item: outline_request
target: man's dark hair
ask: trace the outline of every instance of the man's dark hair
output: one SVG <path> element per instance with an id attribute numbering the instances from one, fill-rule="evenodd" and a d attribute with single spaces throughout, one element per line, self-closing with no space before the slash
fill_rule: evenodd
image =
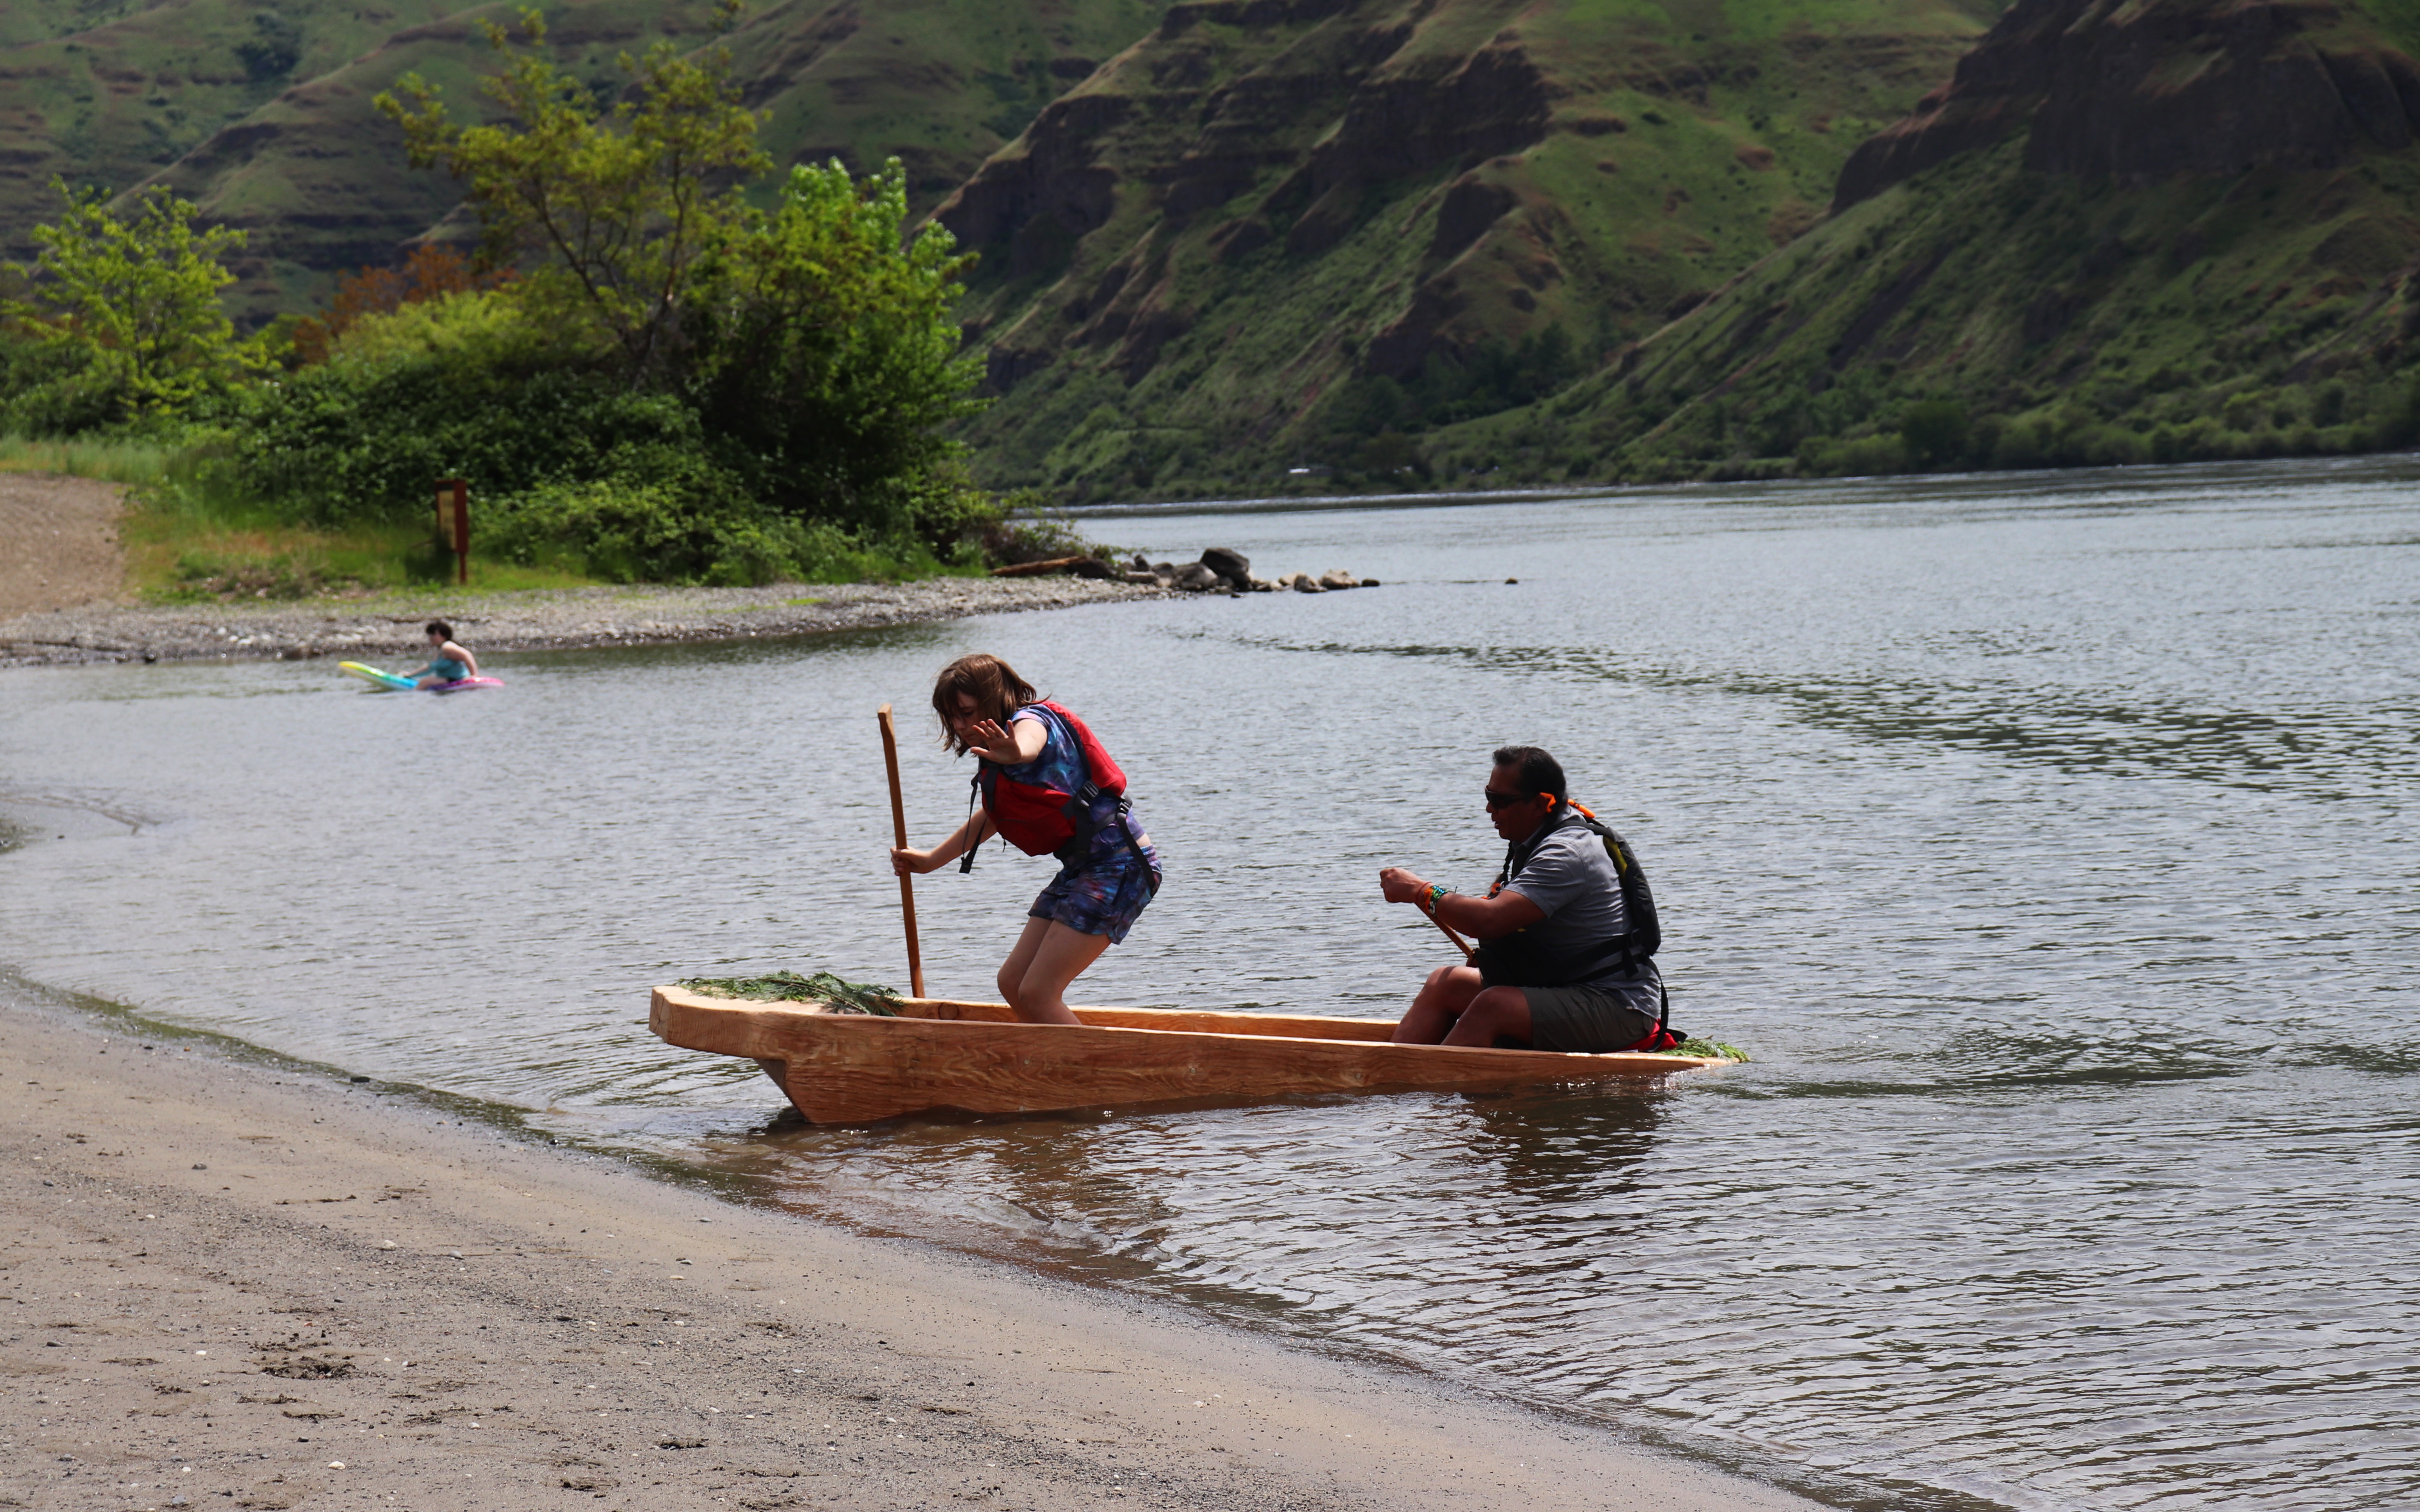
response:
<path id="1" fill-rule="evenodd" d="M 1496 765 L 1516 767 L 1520 790 L 1529 794 L 1551 794 L 1559 802 L 1568 799 L 1567 779 L 1563 769 L 1556 758 L 1543 748 L 1527 746 L 1507 746 L 1497 748 L 1492 757 Z"/>
<path id="2" fill-rule="evenodd" d="M 431 621 L 425 627 L 425 633 L 438 636 L 444 640 L 450 640 L 453 637 L 453 630 L 448 623 L 442 621 Z"/>

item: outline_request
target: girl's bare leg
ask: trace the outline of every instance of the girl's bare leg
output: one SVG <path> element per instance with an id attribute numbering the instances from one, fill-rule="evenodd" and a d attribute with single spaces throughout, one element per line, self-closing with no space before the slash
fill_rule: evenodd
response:
<path id="1" fill-rule="evenodd" d="M 1481 991 L 1482 983 L 1479 970 L 1466 966 L 1440 966 L 1431 973 L 1411 1008 L 1393 1032 L 1392 1041 L 1398 1043 L 1442 1043 L 1470 1002 Z"/>
<path id="2" fill-rule="evenodd" d="M 1025 930 L 1000 971 L 999 983 L 1003 996 L 1022 1022 L 1070 1025 L 1079 1022 L 1064 1004 L 1063 994 L 1072 981 L 1099 958 L 1109 946 L 1108 936 L 1082 933 L 1054 921 L 1029 918 Z"/>
<path id="3" fill-rule="evenodd" d="M 1038 953 L 1051 921 L 1044 918 L 1029 917 L 1017 940 L 997 974 L 996 982 L 1002 1000 L 1014 1009 L 1026 972 Z"/>

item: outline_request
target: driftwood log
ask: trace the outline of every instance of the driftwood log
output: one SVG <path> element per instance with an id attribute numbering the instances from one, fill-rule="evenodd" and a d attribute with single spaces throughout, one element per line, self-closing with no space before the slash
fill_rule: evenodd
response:
<path id="1" fill-rule="evenodd" d="M 1092 556 L 1072 556 L 1035 562 L 1010 564 L 991 569 L 991 576 L 1008 578 L 1034 577 L 1067 573 L 1090 579 L 1105 579 L 1123 575 L 1109 563 Z"/>

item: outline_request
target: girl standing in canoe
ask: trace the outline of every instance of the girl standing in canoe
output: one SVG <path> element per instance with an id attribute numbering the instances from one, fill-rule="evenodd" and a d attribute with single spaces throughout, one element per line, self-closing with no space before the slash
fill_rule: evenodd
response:
<path id="1" fill-rule="evenodd" d="M 1032 904 L 1024 930 L 997 975 L 1001 996 L 1025 1022 L 1077 1025 L 1063 993 L 1111 944 L 1122 941 L 1160 884 L 1161 865 L 1143 826 L 1125 798 L 1125 777 L 1078 717 L 1038 693 L 997 656 L 978 653 L 959 658 L 941 671 L 932 697 L 945 746 L 978 758 L 969 817 L 949 838 L 931 849 L 893 848 L 892 864 L 899 874 L 924 873 L 963 856 L 961 871 L 971 870 L 973 849 L 996 833 L 1030 855 L 1054 854 L 1062 869 Z"/>

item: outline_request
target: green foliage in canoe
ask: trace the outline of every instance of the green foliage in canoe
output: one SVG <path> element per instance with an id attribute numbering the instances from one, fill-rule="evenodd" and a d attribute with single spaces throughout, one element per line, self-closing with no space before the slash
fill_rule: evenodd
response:
<path id="1" fill-rule="evenodd" d="M 825 971 L 806 977 L 793 971 L 781 971 L 756 977 L 725 979 L 683 979 L 676 985 L 704 995 L 758 1000 L 808 1002 L 825 1005 L 836 1012 L 897 1017 L 898 994 L 886 986 L 851 982 Z"/>
<path id="2" fill-rule="evenodd" d="M 1747 1062 L 1750 1058 L 1744 1051 L 1727 1043 L 1692 1036 L 1671 1050 L 1657 1053 L 1678 1056 L 1710 1057 L 1717 1057 L 1742 1063 Z"/>

